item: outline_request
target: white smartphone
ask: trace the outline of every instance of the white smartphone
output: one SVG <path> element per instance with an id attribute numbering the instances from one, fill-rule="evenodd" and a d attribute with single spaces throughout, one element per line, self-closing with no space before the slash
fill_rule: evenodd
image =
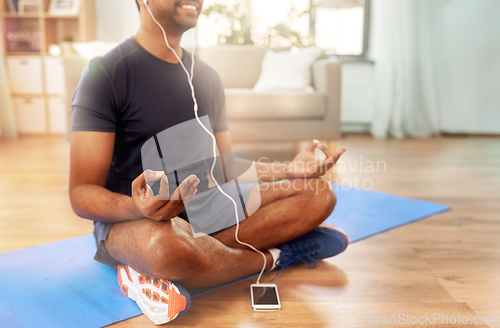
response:
<path id="1" fill-rule="evenodd" d="M 277 286 L 274 284 L 253 284 L 250 286 L 251 290 L 252 306 L 254 311 L 280 311 L 281 307 Z"/>

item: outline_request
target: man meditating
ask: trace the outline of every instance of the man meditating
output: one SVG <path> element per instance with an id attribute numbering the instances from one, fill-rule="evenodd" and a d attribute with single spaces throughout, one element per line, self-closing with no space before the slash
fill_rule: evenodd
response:
<path id="1" fill-rule="evenodd" d="M 262 255 L 235 241 L 235 224 L 212 234 L 195 234 L 184 208 L 199 190 L 209 190 L 208 167 L 204 167 L 173 186 L 168 180 L 165 171 L 142 170 L 141 149 L 145 143 L 161 132 L 194 119 L 193 100 L 188 79 L 177 58 L 181 59 L 185 67 L 191 67 L 191 55 L 180 47 L 181 34 L 195 26 L 204 0 L 139 0 L 141 20 L 140 31 L 132 38 L 128 39 L 104 56 L 93 59 L 84 71 L 72 104 L 70 192 L 71 205 L 77 215 L 94 221 L 97 247 L 95 259 L 118 269 L 118 280 L 122 291 L 137 302 L 143 312 L 156 324 L 166 323 L 186 313 L 190 305 L 190 296 L 184 287 L 198 287 L 222 284 L 259 272 L 264 264 Z M 288 267 L 296 263 L 331 257 L 345 250 L 348 244 L 347 235 L 339 229 L 318 227 L 333 211 L 337 199 L 330 184 L 320 178 L 339 158 L 346 149 L 342 149 L 333 154 L 318 141 L 314 141 L 289 164 L 277 165 L 254 163 L 259 184 L 241 188 L 241 195 L 246 201 L 254 195 L 260 196 L 260 204 L 239 226 L 238 239 L 263 252 L 266 258 L 266 270 Z M 218 151 L 223 154 L 232 154 L 231 141 L 226 114 L 224 91 L 218 73 L 197 58 L 192 81 L 197 101 L 199 117 L 207 116 L 212 125 Z M 160 194 L 155 196 L 148 185 L 149 181 L 160 181 Z M 234 215 L 234 208 L 220 208 L 220 215 Z M 327 159 L 319 160 L 314 154 L 317 147 L 325 153 Z M 163 33 L 158 24 L 164 28 L 169 43 L 177 56 L 167 47 Z M 165 158 L 180 154 L 161 154 Z"/>

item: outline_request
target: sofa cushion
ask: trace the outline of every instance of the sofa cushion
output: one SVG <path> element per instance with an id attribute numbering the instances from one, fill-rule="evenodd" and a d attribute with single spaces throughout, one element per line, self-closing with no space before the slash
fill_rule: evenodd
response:
<path id="1" fill-rule="evenodd" d="M 249 45 L 224 45 L 205 49 L 201 48 L 197 50 L 198 57 L 216 70 L 219 74 L 225 88 L 253 88 L 260 76 L 262 61 L 267 50 Z"/>
<path id="2" fill-rule="evenodd" d="M 260 78 L 253 89 L 257 91 L 271 90 L 283 88 L 294 89 L 302 89 L 312 84 L 311 77 L 311 68 L 313 63 L 320 57 L 322 50 L 315 47 L 308 47 L 297 51 L 275 52 L 272 50 L 268 50 L 263 60 Z"/>
<path id="3" fill-rule="evenodd" d="M 283 91 L 277 92 L 255 92 L 250 89 L 225 89 L 226 99 L 227 115 L 230 120 L 247 119 L 287 119 L 310 118 L 323 118 L 325 115 L 325 107 L 326 97 L 324 94 L 310 91 L 296 92 Z"/>

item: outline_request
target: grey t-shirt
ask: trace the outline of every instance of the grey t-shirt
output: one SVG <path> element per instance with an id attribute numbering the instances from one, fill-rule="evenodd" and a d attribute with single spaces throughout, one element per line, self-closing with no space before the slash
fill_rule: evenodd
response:
<path id="1" fill-rule="evenodd" d="M 71 131 L 87 131 L 116 132 L 116 138 L 111 166 L 107 177 L 106 188 L 114 192 L 131 195 L 131 182 L 143 172 L 141 160 L 141 148 L 145 142 L 153 136 L 175 125 L 194 119 L 193 103 L 187 77 L 179 64 L 168 63 L 152 55 L 139 45 L 135 39 L 129 38 L 106 55 L 92 59 L 83 73 L 72 103 L 73 111 L 72 116 Z M 219 75 L 207 64 L 196 58 L 193 83 L 201 117 L 208 115 L 214 133 L 228 131 L 224 91 Z M 191 54 L 183 50 L 183 63 L 189 69 L 191 65 Z M 206 189 L 207 179 L 200 175 L 200 189 Z"/>

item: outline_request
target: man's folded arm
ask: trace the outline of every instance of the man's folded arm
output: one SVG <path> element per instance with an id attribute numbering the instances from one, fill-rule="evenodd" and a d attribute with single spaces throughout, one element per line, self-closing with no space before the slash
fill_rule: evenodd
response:
<path id="1" fill-rule="evenodd" d="M 86 131 L 72 131 L 71 136 L 70 169 L 70 178 L 69 195 L 74 212 L 81 217 L 97 221 L 106 222 L 116 222 L 140 219 L 143 217 L 135 207 L 131 197 L 109 191 L 105 187 L 107 175 L 110 167 L 113 154 L 115 138 L 115 133 Z"/>

